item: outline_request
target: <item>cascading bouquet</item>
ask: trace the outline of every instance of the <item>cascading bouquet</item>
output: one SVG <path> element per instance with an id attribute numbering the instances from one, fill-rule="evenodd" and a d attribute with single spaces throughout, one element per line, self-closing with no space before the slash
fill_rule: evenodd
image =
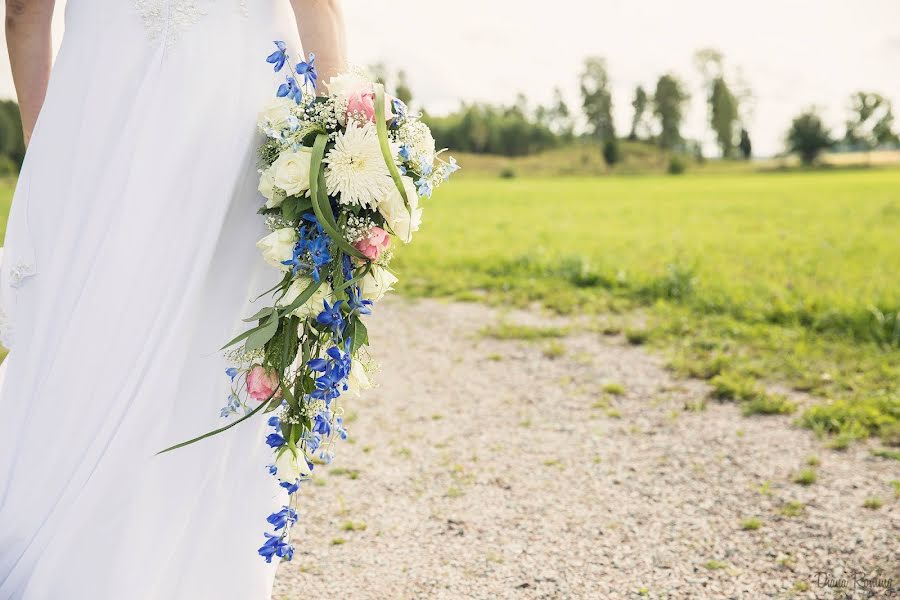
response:
<path id="1" fill-rule="evenodd" d="M 388 269 L 395 240 L 409 244 L 422 219 L 419 197 L 431 197 L 432 191 L 458 169 L 455 159 L 442 160 L 428 127 L 398 99 L 387 97 L 382 86 L 355 72 L 334 76 L 327 84 L 328 96 L 318 96 L 314 54 L 289 69 L 272 102 L 259 116 L 258 126 L 267 139 L 259 149 L 260 169 L 259 191 L 267 200 L 260 210 L 271 233 L 257 243 L 265 261 L 285 274 L 278 285 L 262 295 L 272 294 L 273 303 L 244 321 L 257 324 L 227 343 L 231 392 L 220 416 L 234 419 L 226 426 L 166 450 L 172 450 L 222 432 L 260 412 L 271 413 L 266 443 L 273 449 L 274 459 L 268 470 L 289 493 L 289 503 L 267 519 L 272 529 L 258 553 L 269 563 L 275 557 L 290 561 L 294 551 L 289 532 L 297 519 L 297 492 L 317 464 L 332 461 L 334 441 L 347 436 L 336 400 L 345 392 L 368 385 L 365 349 L 369 338 L 362 319 L 398 279 Z M 291 62 L 284 43 L 276 41 L 277 50 L 266 58 L 278 73 Z"/>

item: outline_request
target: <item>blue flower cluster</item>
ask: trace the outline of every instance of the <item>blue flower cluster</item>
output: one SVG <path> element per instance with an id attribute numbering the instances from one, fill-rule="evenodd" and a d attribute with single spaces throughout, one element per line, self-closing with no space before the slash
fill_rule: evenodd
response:
<path id="1" fill-rule="evenodd" d="M 286 75 L 285 82 L 280 85 L 275 94 L 279 97 L 284 97 L 292 99 L 299 105 L 303 98 L 303 90 L 308 86 L 315 90 L 317 86 L 318 75 L 314 64 L 316 55 L 310 53 L 308 59 L 302 60 L 295 65 L 290 74 Z M 276 51 L 267 57 L 266 62 L 273 64 L 275 72 L 280 72 L 285 65 L 291 59 L 286 50 L 286 44 L 282 41 L 275 41 Z M 295 73 L 301 77 L 302 83 L 292 75 Z"/>
<path id="2" fill-rule="evenodd" d="M 281 264 L 291 267 L 292 276 L 302 270 L 307 271 L 316 282 L 320 281 L 320 274 L 319 269 L 333 261 L 329 249 L 330 239 L 323 228 L 314 215 L 307 213 L 303 215 L 303 222 L 298 228 L 298 241 L 293 250 L 292 257 Z"/>

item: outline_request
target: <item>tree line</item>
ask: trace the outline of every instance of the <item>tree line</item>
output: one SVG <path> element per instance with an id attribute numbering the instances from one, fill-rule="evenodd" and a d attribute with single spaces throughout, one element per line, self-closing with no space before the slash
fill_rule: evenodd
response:
<path id="1" fill-rule="evenodd" d="M 424 115 L 439 145 L 465 152 L 519 156 L 547 150 L 580 139 L 598 144 L 607 163 L 612 166 L 621 160 L 620 141 L 624 139 L 654 144 L 664 153 L 687 153 L 702 159 L 702 143 L 684 137 L 682 130 L 691 94 L 682 79 L 672 72 L 660 75 L 654 85 L 635 86 L 630 103 L 632 116 L 628 132 L 624 136 L 617 130 L 613 115 L 614 100 L 607 61 L 601 57 L 587 57 L 579 76 L 580 106 L 569 107 L 559 87 L 553 90 L 553 99 L 548 104 L 531 107 L 521 93 L 510 106 L 477 102 L 463 103 L 457 111 L 444 116 Z M 848 117 L 843 135 L 839 136 L 826 127 L 816 109 L 811 108 L 794 118 L 785 135 L 785 150 L 798 154 L 804 163 L 811 165 L 825 149 L 867 151 L 899 144 L 890 100 L 875 92 L 858 91 L 849 100 Z M 722 53 L 715 49 L 707 48 L 695 52 L 693 63 L 703 81 L 700 95 L 707 108 L 707 122 L 721 159 L 750 159 L 754 152 L 748 125 L 754 108 L 754 95 L 737 71 L 728 69 Z M 402 90 L 406 100 L 412 101 L 412 92 L 402 71 L 395 89 Z M 389 79 L 383 66 L 378 65 L 382 81 Z"/>

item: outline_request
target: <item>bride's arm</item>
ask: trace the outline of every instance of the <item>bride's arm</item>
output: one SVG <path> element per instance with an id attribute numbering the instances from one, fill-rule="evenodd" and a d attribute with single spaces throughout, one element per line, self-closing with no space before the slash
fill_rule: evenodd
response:
<path id="1" fill-rule="evenodd" d="M 6 11 L 5 28 L 8 52 L 22 120 L 22 124 L 26 146 L 29 141 L 46 93 L 52 63 L 51 26 L 54 0 L 6 0 Z"/>
<path id="2" fill-rule="evenodd" d="M 306 53 L 314 52 L 316 56 L 316 65 L 320 82 L 326 82 L 334 75 L 346 70 L 345 28 L 339 0 L 291 0 L 294 10 L 302 43 Z M 319 91 L 323 94 L 324 88 L 320 87 Z"/>

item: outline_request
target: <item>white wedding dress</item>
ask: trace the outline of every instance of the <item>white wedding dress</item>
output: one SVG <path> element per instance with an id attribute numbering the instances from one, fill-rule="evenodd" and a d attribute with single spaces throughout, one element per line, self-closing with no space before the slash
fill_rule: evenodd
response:
<path id="1" fill-rule="evenodd" d="M 264 234 L 255 170 L 256 112 L 274 95 L 276 77 L 265 60 L 277 38 L 299 50 L 295 21 L 288 0 L 68 0 L 63 41 L 14 198 L 0 277 L 0 324 L 4 345 L 11 346 L 0 394 L 0 600 L 176 600 L 183 599 L 250 600 L 270 598 L 275 568 L 257 555 L 268 516 L 285 502 L 265 467 L 272 457 L 264 443 L 265 419 L 252 420 L 207 441 L 157 457 L 158 450 L 222 425 L 218 414 L 228 395 L 227 365 L 219 348 L 242 327 L 240 319 L 257 310 L 248 301 L 269 287 L 272 270 L 265 267 L 253 244 Z"/>

